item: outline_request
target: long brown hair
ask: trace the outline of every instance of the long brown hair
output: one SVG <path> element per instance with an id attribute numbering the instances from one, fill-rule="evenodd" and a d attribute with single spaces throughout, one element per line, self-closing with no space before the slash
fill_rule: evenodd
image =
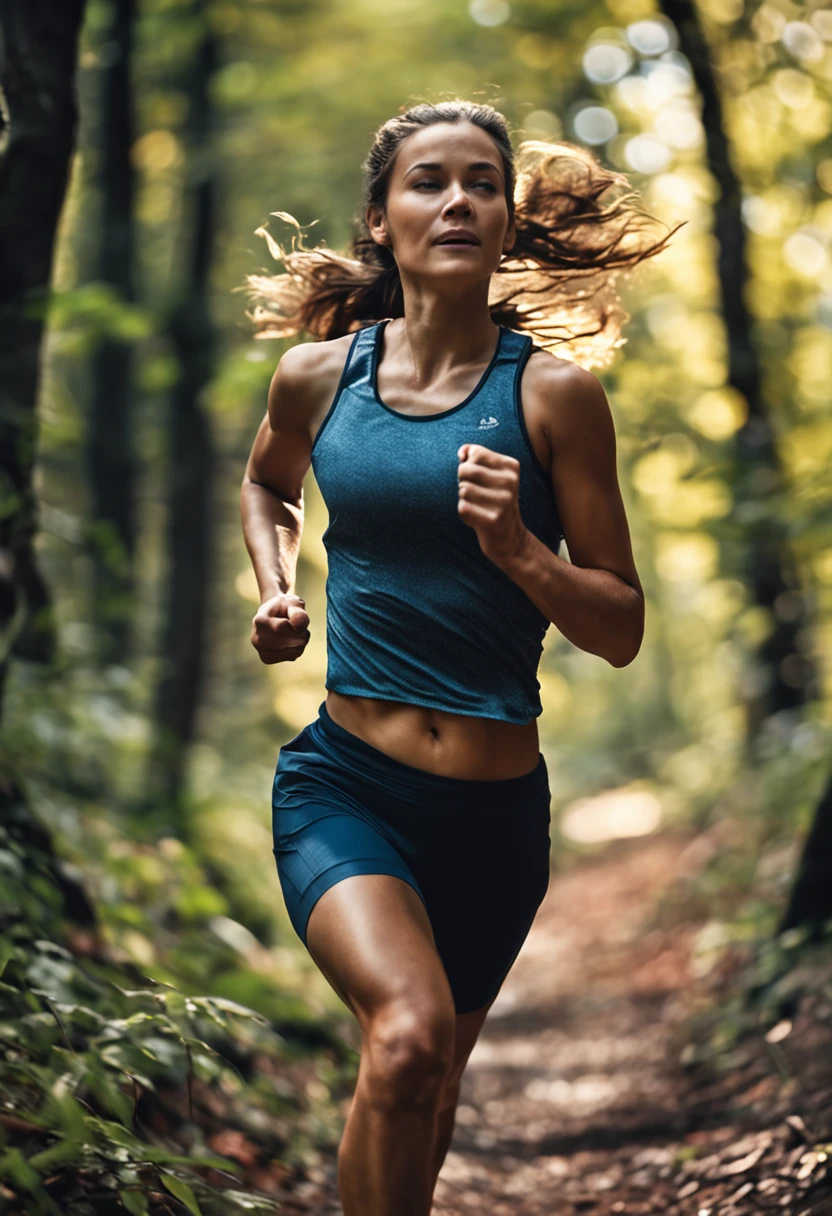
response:
<path id="1" fill-rule="evenodd" d="M 262 227 L 257 229 L 286 273 L 248 275 L 244 286 L 254 307 L 247 314 L 257 338 L 288 337 L 304 331 L 318 339 L 332 339 L 377 321 L 404 315 L 403 291 L 394 254 L 371 238 L 365 217 L 369 203 L 384 208 L 393 164 L 402 141 L 419 129 L 435 123 L 471 122 L 491 135 L 503 159 L 507 208 L 516 225 L 516 241 L 490 280 L 489 307 L 494 323 L 531 334 L 545 350 L 567 343 L 562 355 L 586 367 L 608 365 L 616 348 L 625 342 L 621 331 L 628 318 L 613 285 L 618 277 L 663 249 L 680 224 L 655 241 L 648 230 L 659 221 L 645 213 L 625 174 L 603 167 L 586 148 L 565 142 L 524 141 L 515 157 L 506 118 L 489 105 L 459 100 L 417 104 L 380 125 L 363 166 L 362 208 L 356 217 L 357 233 L 345 255 L 321 245 L 306 249 L 298 220 L 286 212 L 271 212 L 297 229 L 287 250 Z M 598 205 L 600 196 L 612 186 L 623 187 L 625 192 L 605 206 Z"/>

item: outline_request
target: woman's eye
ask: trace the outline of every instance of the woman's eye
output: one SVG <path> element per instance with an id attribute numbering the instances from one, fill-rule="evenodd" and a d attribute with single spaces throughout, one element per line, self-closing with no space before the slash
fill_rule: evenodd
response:
<path id="1" fill-rule="evenodd" d="M 440 183 L 436 181 L 426 179 L 418 182 L 414 183 L 414 188 L 420 188 L 424 186 L 431 188 L 435 187 L 440 188 Z M 485 187 L 488 192 L 496 193 L 496 188 L 493 183 L 487 180 L 477 182 L 472 184 L 481 187 Z"/>

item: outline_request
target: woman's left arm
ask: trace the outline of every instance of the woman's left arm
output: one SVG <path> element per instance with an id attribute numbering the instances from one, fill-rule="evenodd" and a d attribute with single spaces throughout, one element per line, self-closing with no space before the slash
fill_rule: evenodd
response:
<path id="1" fill-rule="evenodd" d="M 503 568 L 565 637 L 580 648 L 603 657 L 614 667 L 624 667 L 638 655 L 644 633 L 644 599 L 633 556 L 630 535 L 617 475 L 615 430 L 609 404 L 601 382 L 591 373 L 576 365 L 564 370 L 544 359 L 535 376 L 527 377 L 528 391 L 539 399 L 529 405 L 542 411 L 552 454 L 550 477 L 570 560 L 561 559 L 525 528 L 521 548 Z"/>
<path id="2" fill-rule="evenodd" d="M 484 551 L 521 587 L 536 606 L 575 646 L 606 659 L 613 667 L 625 667 L 637 656 L 644 634 L 644 599 L 633 556 L 629 530 L 617 476 L 615 431 L 610 408 L 602 384 L 593 374 L 573 363 L 565 369 L 561 360 L 530 360 L 523 384 L 527 420 L 532 413 L 541 420 L 552 452 L 550 471 L 553 492 L 570 558 L 566 562 L 523 525 L 518 506 L 519 462 L 478 445 L 465 445 L 461 452 L 460 481 L 469 483 L 461 493 L 460 512 L 477 531 Z"/>

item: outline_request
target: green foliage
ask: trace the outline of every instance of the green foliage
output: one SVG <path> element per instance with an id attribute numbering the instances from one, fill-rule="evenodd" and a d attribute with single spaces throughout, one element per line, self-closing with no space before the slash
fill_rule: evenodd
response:
<path id="1" fill-rule="evenodd" d="M 89 353 L 103 338 L 126 343 L 136 343 L 147 338 L 152 334 L 154 326 L 152 315 L 144 308 L 128 303 L 119 297 L 110 285 L 102 282 L 90 282 L 64 292 L 56 292 L 51 296 L 48 317 L 49 329 L 60 334 L 63 348 L 66 353 L 75 355 Z"/>
<path id="2" fill-rule="evenodd" d="M 6 1126 L 0 1121 L 0 1184 L 10 1212 L 72 1216 L 98 1210 L 96 1197 L 112 1206 L 117 1198 L 128 1213 L 163 1212 L 162 1192 L 173 1196 L 191 1213 L 211 1216 L 238 1211 L 274 1211 L 275 1201 L 228 1185 L 241 1172 L 238 1163 L 209 1150 L 192 1119 L 192 1089 L 196 1084 L 240 1094 L 248 1108 L 273 1109 L 278 1095 L 246 1080 L 253 1054 L 279 1068 L 296 1053 L 263 1015 L 233 999 L 189 994 L 176 985 L 116 965 L 104 951 L 85 959 L 68 949 L 63 894 L 56 880 L 58 864 L 22 801 L 5 789 L 6 811 L 0 830 L 0 929 L 0 1089 L 4 1111 L 15 1118 Z M 144 1125 L 156 1099 L 173 1088 L 186 1092 L 191 1128 L 189 1150 L 148 1137 Z M 282 1087 L 278 1106 L 295 1110 L 299 1129 L 303 1128 L 302 1110 Z M 202 916 L 211 910 L 185 902 L 184 916 Z M 140 881 L 156 883 L 160 876 L 145 864 Z M 138 987 L 123 982 L 132 972 L 141 980 Z"/>

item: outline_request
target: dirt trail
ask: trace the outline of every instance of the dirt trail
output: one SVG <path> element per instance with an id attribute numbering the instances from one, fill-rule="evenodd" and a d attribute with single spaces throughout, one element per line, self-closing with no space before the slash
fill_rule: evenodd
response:
<path id="1" fill-rule="evenodd" d="M 681 1011 L 678 990 L 686 986 L 691 929 L 644 932 L 643 923 L 655 897 L 673 874 L 684 843 L 664 839 L 645 842 L 621 855 L 556 876 L 523 949 L 488 1018 L 465 1072 L 454 1140 L 440 1178 L 435 1205 L 436 1214 L 477 1210 L 516 1215 L 595 1207 L 604 1191 L 618 1191 L 622 1174 L 619 1149 L 628 1141 L 633 1155 L 666 1140 L 680 1119 L 675 1089 L 665 1067 L 670 1022 Z"/>
<path id="2" fill-rule="evenodd" d="M 802 1079 L 800 1059 L 791 1061 L 798 1074 L 784 1084 L 768 1052 L 748 1049 L 724 1075 L 681 1066 L 681 1024 L 704 987 L 692 970 L 692 948 L 698 924 L 651 929 L 649 920 L 657 899 L 675 880 L 690 839 L 666 834 L 617 844 L 599 858 L 553 879 L 532 931 L 484 1027 L 464 1075 L 455 1134 L 435 1195 L 434 1216 L 527 1216 L 658 1212 L 702 1216 L 770 1210 L 799 1216 L 832 1213 L 832 1191 L 823 1160 L 807 1162 L 810 1136 L 785 1119 L 794 1111 L 824 1115 L 830 1120 L 830 1034 L 809 1019 Z M 825 1080 L 812 1065 L 819 1051 L 826 1055 Z"/>
<path id="3" fill-rule="evenodd" d="M 727 955 L 718 971 L 698 976 L 692 952 L 700 923 L 665 926 L 654 914 L 661 897 L 700 865 L 712 847 L 708 842 L 669 832 L 642 839 L 615 842 L 565 874 L 555 874 L 534 926 L 488 1018 L 464 1074 L 454 1138 L 438 1182 L 432 1216 L 643 1216 L 741 1216 L 768 1211 L 791 1216 L 832 1216 L 832 1171 L 827 1170 L 832 1138 L 832 967 L 827 1001 L 808 997 L 796 1002 L 789 1031 L 774 1048 L 761 1032 L 744 1040 L 714 1066 L 680 1062 L 690 1037 L 690 1013 L 711 1006 L 734 965 Z M 280 1194 L 286 1216 L 339 1215 L 335 1160 L 324 1159 Z"/>

